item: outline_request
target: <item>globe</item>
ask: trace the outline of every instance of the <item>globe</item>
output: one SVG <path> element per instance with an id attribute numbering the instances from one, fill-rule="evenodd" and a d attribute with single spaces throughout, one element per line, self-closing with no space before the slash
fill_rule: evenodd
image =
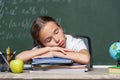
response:
<path id="1" fill-rule="evenodd" d="M 109 48 L 109 52 L 111 56 L 114 60 L 120 61 L 120 42 L 114 42 Z"/>

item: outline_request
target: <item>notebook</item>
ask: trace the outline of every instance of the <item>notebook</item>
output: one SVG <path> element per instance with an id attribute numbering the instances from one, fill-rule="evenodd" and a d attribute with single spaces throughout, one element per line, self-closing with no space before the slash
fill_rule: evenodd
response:
<path id="1" fill-rule="evenodd" d="M 70 59 L 66 58 L 55 57 L 53 58 L 38 58 L 32 59 L 32 65 L 38 65 L 36 64 L 43 65 L 41 64 L 54 65 L 72 65 L 73 63 L 74 62 Z"/>

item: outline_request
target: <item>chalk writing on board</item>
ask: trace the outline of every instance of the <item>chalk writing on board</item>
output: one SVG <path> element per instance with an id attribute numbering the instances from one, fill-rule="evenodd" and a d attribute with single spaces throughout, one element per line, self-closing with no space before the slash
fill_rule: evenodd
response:
<path id="1" fill-rule="evenodd" d="M 1 0 L 0 1 L 0 18 L 1 20 L 4 14 L 4 8 L 3 10 L 4 6 L 4 2 Z"/>
<path id="2" fill-rule="evenodd" d="M 35 6 L 31 6 L 33 7 L 29 7 L 28 9 L 22 9 L 21 13 L 24 14 L 30 14 L 34 15 L 38 12 L 36 12 L 36 7 Z"/>
<path id="3" fill-rule="evenodd" d="M 49 7 L 45 6 L 49 3 L 49 4 L 53 3 L 52 4 L 64 3 L 68 4 L 72 2 L 72 0 L 6 0 L 8 1 L 4 0 L 0 0 L 0 21 L 1 19 L 0 24 L 0 40 L 12 40 L 17 39 L 21 40 L 25 38 L 30 38 L 30 34 L 29 30 L 34 19 L 35 18 L 31 18 L 31 16 L 41 15 L 45 15 L 50 14 L 51 9 L 50 11 Z M 62 22 L 61 16 L 60 18 L 58 14 L 58 17 L 56 19 L 59 24 Z"/>
<path id="4" fill-rule="evenodd" d="M 1 33 L 0 31 L 0 35 L 1 37 L 2 35 L 1 40 L 11 40 L 15 39 L 18 40 L 23 40 L 21 39 L 26 38 L 26 39 L 31 36 L 30 35 L 28 32 L 24 32 L 24 35 L 23 32 L 18 31 L 18 34 L 10 33 L 11 32 L 6 32 L 2 31 Z"/>
<path id="5" fill-rule="evenodd" d="M 73 1 L 71 0 L 10 0 L 6 2 L 14 5 L 15 5 L 19 3 L 36 3 L 34 2 L 39 3 L 44 2 L 48 3 L 51 2 L 58 3 L 62 2 L 71 3 Z"/>
<path id="6" fill-rule="evenodd" d="M 10 22 L 8 24 L 8 28 L 16 28 L 20 26 L 20 27 L 24 29 L 28 29 L 31 25 L 32 21 L 31 19 L 26 18 L 21 21 L 16 23 L 14 19 L 10 19 Z"/>

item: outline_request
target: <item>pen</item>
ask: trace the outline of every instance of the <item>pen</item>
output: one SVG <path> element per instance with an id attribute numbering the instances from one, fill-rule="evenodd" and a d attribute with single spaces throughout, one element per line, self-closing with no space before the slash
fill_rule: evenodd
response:
<path id="1" fill-rule="evenodd" d="M 10 59 L 10 61 L 11 61 L 13 57 L 16 53 L 16 51 L 14 51 Z"/>
<path id="2" fill-rule="evenodd" d="M 8 66 L 9 66 L 9 64 L 5 57 L 1 54 L 3 53 L 1 51 L 0 54 Z"/>

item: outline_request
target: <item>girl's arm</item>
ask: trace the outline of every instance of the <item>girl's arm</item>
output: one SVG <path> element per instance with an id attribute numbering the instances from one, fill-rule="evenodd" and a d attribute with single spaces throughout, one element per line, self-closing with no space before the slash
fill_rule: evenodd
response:
<path id="1" fill-rule="evenodd" d="M 32 60 L 30 59 L 37 57 L 35 58 L 40 57 L 53 57 L 53 52 L 52 54 L 53 50 L 55 52 L 60 52 L 65 55 L 66 53 L 64 52 L 69 51 L 73 51 L 68 49 L 57 47 L 43 47 L 45 48 L 40 48 L 33 50 L 27 50 L 20 53 L 16 56 L 16 59 L 21 59 L 25 62 L 30 61 L 28 60 Z"/>
<path id="2" fill-rule="evenodd" d="M 69 58 L 69 59 L 72 59 L 73 61 L 81 64 L 88 64 L 90 60 L 90 55 L 89 53 L 88 50 L 85 49 L 80 50 L 80 52 L 75 52 L 73 51 L 72 50 L 70 51 L 70 50 L 66 50 L 65 48 L 60 48 L 60 47 L 58 47 L 59 49 L 58 50 L 62 49 L 61 50 L 64 50 L 65 54 L 63 54 L 63 52 L 54 50 L 53 51 L 47 53 L 47 54 L 43 54 L 43 55 L 35 56 L 34 58 L 41 58 L 42 57 L 43 58 L 43 57 L 51 57 L 52 54 L 52 57 L 63 57 L 63 58 Z M 66 55 L 65 55 L 66 54 Z"/>
<path id="3" fill-rule="evenodd" d="M 72 59 L 73 61 L 81 64 L 88 64 L 90 60 L 90 53 L 87 51 L 89 50 L 83 49 L 79 52 L 66 52 L 66 55 L 61 54 L 61 52 L 54 52 L 53 55 L 57 57 L 60 57 Z"/>
<path id="4" fill-rule="evenodd" d="M 16 56 L 16 59 L 21 59 L 25 62 L 29 61 L 30 60 L 34 57 L 38 55 L 41 55 L 46 53 L 50 51 L 50 48 L 48 47 L 43 47 L 45 48 L 40 48 L 33 50 L 27 50 L 20 53 Z"/>

